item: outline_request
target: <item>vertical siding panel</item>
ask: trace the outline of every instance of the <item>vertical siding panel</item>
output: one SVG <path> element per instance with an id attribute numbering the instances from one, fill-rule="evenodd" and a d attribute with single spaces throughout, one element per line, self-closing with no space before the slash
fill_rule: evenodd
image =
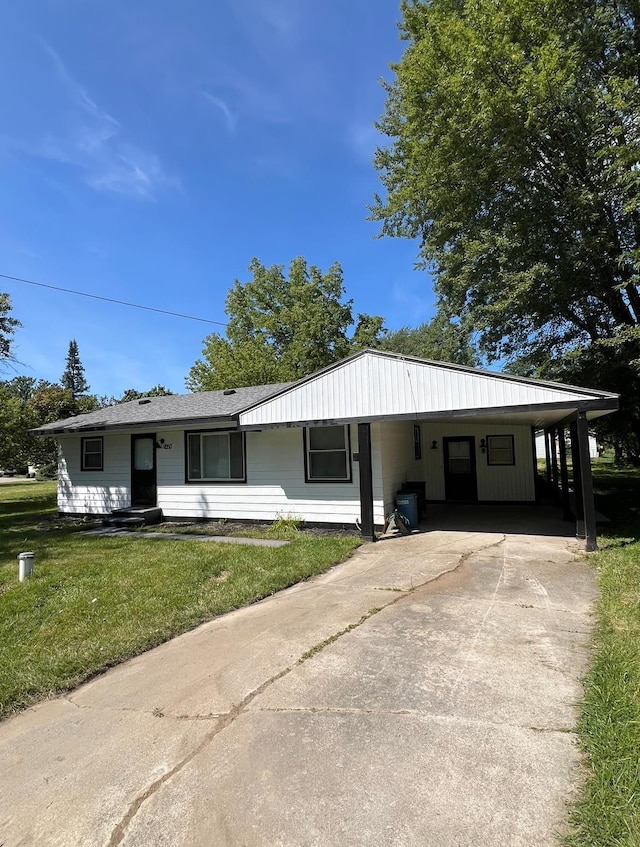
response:
<path id="1" fill-rule="evenodd" d="M 532 467 L 533 461 L 529 426 L 469 424 L 452 424 L 430 423 L 423 425 L 423 453 L 425 460 L 428 500 L 443 500 L 445 496 L 443 438 L 449 436 L 473 436 L 475 440 L 476 462 L 479 501 L 535 501 L 535 488 Z M 488 435 L 499 435 L 502 434 L 514 435 L 515 466 L 488 466 L 486 456 L 479 449 L 480 440 Z M 431 443 L 435 439 L 438 445 L 437 450 L 431 450 Z"/>
<path id="2" fill-rule="evenodd" d="M 442 365 L 424 364 L 368 354 L 340 366 L 241 415 L 241 425 L 347 418 L 415 414 L 417 401 L 419 410 L 423 413 L 448 410 L 526 405 L 534 403 L 588 399 L 589 395 L 553 387 L 538 386 L 454 369 Z"/>

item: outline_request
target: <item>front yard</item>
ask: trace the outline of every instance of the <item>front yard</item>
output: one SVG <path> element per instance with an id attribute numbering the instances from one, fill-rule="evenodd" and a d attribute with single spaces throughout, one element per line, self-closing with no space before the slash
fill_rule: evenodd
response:
<path id="1" fill-rule="evenodd" d="M 41 699 L 68 690 L 109 667 L 146 650 L 217 615 L 248 604 L 322 571 L 347 558 L 361 542 L 358 537 L 310 537 L 302 533 L 291 533 L 292 542 L 281 548 L 253 547 L 206 542 L 118 537 L 97 538 L 77 536 L 77 528 L 55 520 L 55 483 L 2 483 L 0 498 L 0 718 Z M 36 553 L 34 576 L 19 584 L 17 554 L 28 550 Z"/>
<path id="2" fill-rule="evenodd" d="M 640 843 L 640 473 L 636 470 L 616 470 L 607 462 L 597 461 L 594 470 L 594 484 L 598 497 L 597 507 L 613 521 L 602 527 L 599 552 L 589 556 L 597 574 L 600 596 L 596 609 L 596 627 L 591 667 L 585 682 L 585 695 L 579 727 L 580 740 L 585 754 L 585 783 L 572 815 L 573 831 L 566 842 L 573 847 L 638 847 Z"/>

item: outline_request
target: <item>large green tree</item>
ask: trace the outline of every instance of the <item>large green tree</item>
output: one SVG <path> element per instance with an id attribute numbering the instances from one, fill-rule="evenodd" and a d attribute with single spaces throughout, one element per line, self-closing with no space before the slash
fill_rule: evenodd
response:
<path id="1" fill-rule="evenodd" d="M 433 272 L 442 311 L 478 331 L 484 352 L 491 357 L 526 358 L 534 372 L 545 374 L 559 358 L 593 384 L 622 392 L 626 421 L 640 443 L 640 418 L 628 399 L 639 392 L 640 322 L 640 4 L 637 0 L 504 0 L 498 4 L 490 0 L 418 0 L 402 4 L 401 34 L 408 44 L 387 89 L 388 99 L 380 127 L 391 143 L 377 151 L 375 163 L 387 193 L 377 198 L 372 211 L 384 234 L 416 238 L 423 264 Z M 602 359 L 615 363 L 613 368 L 589 367 Z"/>
<path id="2" fill-rule="evenodd" d="M 9 361 L 13 360 L 12 347 L 13 336 L 16 328 L 20 327 L 21 323 L 15 318 L 11 316 L 11 303 L 8 294 L 0 292 L 0 365 L 5 361 Z"/>
<path id="3" fill-rule="evenodd" d="M 78 347 L 76 340 L 72 339 L 69 344 L 65 368 L 60 381 L 62 388 L 70 392 L 74 400 L 89 393 L 89 387 L 85 375 L 84 367 L 80 359 Z"/>
<path id="4" fill-rule="evenodd" d="M 454 363 L 473 367 L 479 365 L 479 357 L 472 338 L 467 328 L 449 320 L 440 312 L 432 320 L 413 328 L 406 326 L 394 331 L 389 331 L 380 344 L 380 349 L 421 358 Z"/>
<path id="5" fill-rule="evenodd" d="M 291 262 L 286 275 L 282 265 L 265 266 L 257 259 L 253 259 L 249 267 L 251 279 L 246 282 L 235 281 L 226 298 L 226 313 L 229 319 L 225 337 L 215 333 L 205 338 L 202 358 L 193 365 L 186 380 L 187 387 L 194 391 L 213 390 L 294 380 L 311 373 L 342 358 L 355 350 L 377 345 L 383 331 L 382 317 L 360 315 L 354 320 L 351 300 L 344 300 L 345 292 L 342 269 L 336 262 L 325 272 L 298 256 Z"/>

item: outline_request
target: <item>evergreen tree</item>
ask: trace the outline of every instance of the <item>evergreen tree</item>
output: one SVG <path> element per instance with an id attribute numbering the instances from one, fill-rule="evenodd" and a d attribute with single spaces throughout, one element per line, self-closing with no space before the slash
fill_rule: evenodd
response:
<path id="1" fill-rule="evenodd" d="M 69 344 L 65 370 L 61 378 L 61 384 L 63 389 L 69 391 L 74 401 L 79 397 L 89 392 L 89 386 L 86 380 L 84 369 L 79 356 L 78 346 L 76 340 L 72 339 Z"/>

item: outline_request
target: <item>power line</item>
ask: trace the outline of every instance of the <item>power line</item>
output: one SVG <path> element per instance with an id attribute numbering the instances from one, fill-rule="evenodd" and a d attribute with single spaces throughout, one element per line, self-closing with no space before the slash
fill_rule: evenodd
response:
<path id="1" fill-rule="evenodd" d="M 0 274 L 0 278 L 19 282 L 52 290 L 76 295 L 111 303 L 167 315 L 220 326 L 227 327 L 226 323 L 216 321 L 147 306 L 131 303 L 84 292 L 51 285 L 3 274 Z"/>

